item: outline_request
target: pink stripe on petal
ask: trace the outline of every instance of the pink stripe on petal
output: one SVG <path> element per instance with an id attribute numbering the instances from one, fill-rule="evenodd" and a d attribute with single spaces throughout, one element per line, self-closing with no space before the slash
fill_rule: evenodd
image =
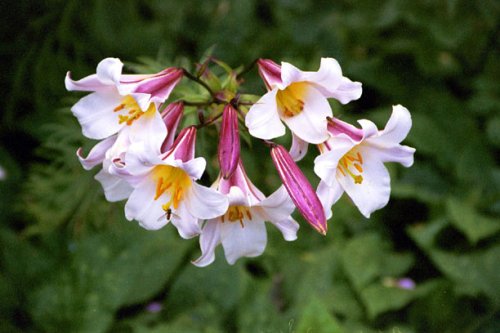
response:
<path id="1" fill-rule="evenodd" d="M 327 128 L 329 133 L 335 136 L 342 134 L 344 134 L 348 136 L 352 139 L 359 142 L 363 139 L 363 130 L 359 129 L 352 125 L 336 118 L 329 118 Z"/>
<path id="2" fill-rule="evenodd" d="M 271 155 L 274 163 L 282 180 L 284 185 L 298 210 L 308 223 L 320 233 L 325 235 L 327 231 L 327 223 L 323 207 L 316 193 L 307 179 L 300 169 L 296 164 L 286 149 L 282 145 L 273 144 L 271 151 Z"/>
<path id="3" fill-rule="evenodd" d="M 160 71 L 160 75 L 149 78 L 138 84 L 134 92 L 139 93 L 146 93 L 158 98 L 162 101 L 166 100 L 175 86 L 181 79 L 183 75 L 183 71 L 181 69 L 173 68 L 168 68 L 161 72 Z"/>
<path id="4" fill-rule="evenodd" d="M 162 117 L 167 129 L 167 136 L 164 141 L 161 148 L 161 153 L 165 152 L 171 148 L 174 141 L 176 131 L 184 112 L 184 106 L 182 102 L 174 103 L 169 104 L 166 108 L 161 114 Z"/>
<path id="5" fill-rule="evenodd" d="M 169 155 L 173 154 L 174 159 L 181 160 L 182 162 L 186 162 L 194 159 L 196 137 L 197 129 L 193 126 L 185 128 L 181 131 L 170 149 L 163 158 L 165 160 Z"/>
<path id="6" fill-rule="evenodd" d="M 223 111 L 220 135 L 218 150 L 218 156 L 222 178 L 227 179 L 235 172 L 240 156 L 240 141 L 238 127 L 238 117 L 237 112 L 234 107 L 229 104 L 225 106 Z"/>
<path id="7" fill-rule="evenodd" d="M 258 70 L 260 75 L 264 82 L 268 90 L 272 89 L 274 85 L 282 83 L 281 76 L 281 66 L 277 64 L 273 61 L 268 59 L 259 59 L 257 62 L 258 66 Z"/>

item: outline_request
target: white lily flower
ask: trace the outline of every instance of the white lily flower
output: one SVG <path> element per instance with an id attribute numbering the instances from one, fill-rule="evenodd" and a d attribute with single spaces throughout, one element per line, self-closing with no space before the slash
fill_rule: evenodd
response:
<path id="1" fill-rule="evenodd" d="M 298 223 L 294 221 L 291 215 L 295 206 L 283 186 L 266 198 L 248 178 L 240 161 L 234 173 L 227 179 L 219 177 L 214 186 L 229 199 L 229 208 L 222 214 L 214 218 L 209 219 L 204 223 L 200 237 L 200 244 L 202 255 L 192 263 L 200 268 L 212 263 L 215 258 L 215 248 L 220 244 L 222 244 L 227 262 L 232 265 L 241 257 L 255 257 L 262 254 L 267 244 L 267 233 L 264 221 L 269 221 L 281 231 L 285 240 L 292 241 L 297 238 L 296 234 L 299 227 Z"/>
<path id="2" fill-rule="evenodd" d="M 331 135 L 329 139 L 319 146 L 322 155 L 316 157 L 314 171 L 321 179 L 317 192 L 324 207 L 327 218 L 331 217 L 331 206 L 346 192 L 363 215 L 368 218 L 372 212 L 385 206 L 388 202 L 390 194 L 390 176 L 383 162 L 397 162 L 408 168 L 413 164 L 414 149 L 400 144 L 406 137 L 412 125 L 411 116 L 408 110 L 401 105 L 393 106 L 392 114 L 384 130 L 379 131 L 373 122 L 366 120 L 359 120 L 361 130 L 338 119 L 331 119 L 328 128 Z"/>
<path id="3" fill-rule="evenodd" d="M 128 181 L 134 189 L 125 206 L 125 215 L 128 220 L 136 219 L 143 228 L 151 230 L 159 229 L 171 221 L 177 228 L 181 237 L 186 238 L 194 237 L 201 232 L 198 222 L 199 219 L 210 219 L 223 214 L 227 210 L 228 204 L 227 198 L 215 190 L 199 185 L 194 181 L 201 177 L 206 165 L 205 158 L 194 158 L 196 127 L 190 127 L 183 129 L 168 152 L 162 154 L 158 149 L 156 152 L 146 149 L 144 145 L 134 144 L 130 146 L 124 160 L 114 160 L 110 172 Z"/>
<path id="4" fill-rule="evenodd" d="M 320 67 L 317 72 L 302 71 L 288 63 L 282 62 L 281 67 L 270 60 L 258 60 L 259 72 L 269 90 L 263 97 L 252 106 L 246 116 L 245 123 L 251 135 L 258 138 L 269 140 L 285 134 L 284 122 L 297 137 L 306 142 L 316 144 L 321 143 L 328 139 L 327 124 L 327 118 L 332 116 L 332 110 L 326 98 L 334 98 L 344 104 L 361 96 L 361 83 L 352 81 L 342 75 L 341 69 L 337 61 L 332 58 L 322 58 Z"/>
<path id="5" fill-rule="evenodd" d="M 167 68 L 159 73 L 146 75 L 126 75 L 122 74 L 123 63 L 118 58 L 106 58 L 99 63 L 95 74 L 86 77 L 78 81 L 72 80 L 68 71 L 65 81 L 66 89 L 72 91 L 88 91 L 93 92 L 79 100 L 71 109 L 81 125 L 83 134 L 87 137 L 93 139 L 104 139 L 118 132 L 123 128 L 131 125 L 146 114 L 154 113 L 161 103 L 165 102 L 176 85 L 183 76 L 182 70 L 177 68 Z"/>

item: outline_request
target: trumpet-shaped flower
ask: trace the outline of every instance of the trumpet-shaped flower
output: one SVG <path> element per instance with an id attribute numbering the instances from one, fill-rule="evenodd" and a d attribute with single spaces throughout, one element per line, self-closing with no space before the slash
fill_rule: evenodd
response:
<path id="1" fill-rule="evenodd" d="M 373 122 L 366 120 L 359 120 L 361 130 L 338 119 L 331 119 L 328 127 L 331 137 L 319 147 L 322 154 L 315 159 L 314 171 L 321 179 L 317 192 L 324 206 L 328 219 L 331 215 L 331 206 L 346 192 L 363 215 L 368 218 L 372 212 L 385 206 L 389 200 L 390 192 L 390 176 L 383 162 L 397 162 L 406 167 L 413 165 L 413 155 L 416 149 L 400 144 L 407 135 L 411 127 L 411 116 L 408 110 L 401 105 L 393 106 L 392 114 L 384 130 L 379 131 Z"/>
<path id="2" fill-rule="evenodd" d="M 167 99 L 175 86 L 183 76 L 182 70 L 177 68 L 168 68 L 156 74 L 144 75 L 126 75 L 122 74 L 123 63 L 118 58 L 106 58 L 98 64 L 96 73 L 77 81 L 72 80 L 68 71 L 65 81 L 66 89 L 72 91 L 88 91 L 93 92 L 78 101 L 71 110 L 81 124 L 84 135 L 92 139 L 104 139 L 116 133 L 125 127 L 131 125 L 146 114 L 156 112 L 156 108 Z"/>
<path id="3" fill-rule="evenodd" d="M 270 60 L 262 60 L 258 62 L 260 74 L 269 90 L 264 96 L 251 107 L 246 117 L 245 122 L 252 136 L 267 140 L 281 136 L 285 134 L 284 122 L 297 137 L 309 143 L 319 144 L 328 139 L 327 124 L 327 117 L 332 117 L 332 111 L 326 98 L 334 98 L 344 104 L 361 97 L 361 83 L 352 81 L 342 75 L 341 68 L 336 60 L 332 58 L 322 58 L 320 67 L 317 72 L 302 71 L 288 63 L 282 62 L 281 67 Z"/>
<path id="4" fill-rule="evenodd" d="M 299 227 L 290 215 L 294 211 L 294 206 L 285 189 L 281 187 L 269 197 L 265 197 L 248 178 L 240 161 L 234 173 L 227 179 L 219 177 L 214 186 L 229 199 L 229 207 L 225 212 L 214 218 L 208 220 L 204 223 L 200 237 L 201 256 L 192 263 L 199 267 L 207 266 L 215 260 L 215 248 L 221 243 L 223 247 L 226 259 L 229 264 L 234 264 L 239 257 L 253 257 L 261 255 L 266 247 L 267 239 L 265 221 L 272 223 L 280 230 L 287 241 L 292 241 L 296 239 L 296 233 Z"/>
<path id="5" fill-rule="evenodd" d="M 194 181 L 201 177 L 206 165 L 205 158 L 194 158 L 196 127 L 188 127 L 183 130 L 176 139 L 171 149 L 164 153 L 149 150 L 141 144 L 134 144 L 130 146 L 124 160 L 115 160 L 111 169 L 111 173 L 124 178 L 131 184 L 133 190 L 125 206 L 125 215 L 128 220 L 136 219 L 143 228 L 153 230 L 159 229 L 171 221 L 176 226 L 182 238 L 190 238 L 200 233 L 198 219 L 210 219 L 222 215 L 227 211 L 228 201 L 226 197 L 215 190 L 199 185 Z"/>

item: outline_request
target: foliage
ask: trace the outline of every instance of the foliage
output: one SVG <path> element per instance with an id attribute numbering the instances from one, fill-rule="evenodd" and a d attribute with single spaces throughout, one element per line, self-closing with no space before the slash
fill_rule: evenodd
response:
<path id="1" fill-rule="evenodd" d="M 347 1 L 278 0 L 218 1 L 54 1 L 12 1 L 9 11 L 2 11 L 6 28 L 2 45 L 3 99 L 0 130 L 0 164 L 8 176 L 0 184 L 0 328 L 6 332 L 289 332 L 499 332 L 500 276 L 500 216 L 499 124 L 500 94 L 498 82 L 500 71 L 498 36 L 500 7 L 496 1 Z M 390 105 L 400 103 L 411 110 L 414 124 L 406 143 L 417 148 L 415 165 L 411 169 L 391 168 L 393 193 L 390 204 L 366 222 L 345 196 L 336 207 L 326 239 L 302 223 L 298 241 L 285 243 L 276 230 L 269 229 L 269 243 L 264 256 L 229 266 L 218 252 L 215 264 L 201 270 L 188 262 L 198 256 L 197 240 L 182 241 L 172 228 L 150 233 L 123 218 L 123 205 L 106 203 L 93 173 L 82 170 L 74 154 L 78 146 L 90 147 L 93 143 L 83 139 L 77 124 L 65 107 L 73 104 L 63 86 L 64 73 L 71 68 L 76 79 L 93 72 L 98 61 L 109 55 L 138 61 L 128 67 L 141 73 L 197 59 L 214 44 L 213 54 L 236 67 L 260 57 L 291 61 L 300 67 L 316 70 L 320 56 L 337 57 L 346 75 L 364 83 L 362 99 L 342 108 L 342 118 L 354 122 L 362 112 L 382 125 L 389 116 Z M 243 156 L 250 176 L 268 194 L 280 183 L 264 147 L 254 144 L 252 154 Z M 416 282 L 415 289 L 403 289 L 387 282 L 408 276 Z M 198 145 L 204 157 L 215 156 L 206 150 L 213 137 L 201 132 Z M 246 86 L 265 91 L 255 70 L 247 76 Z M 216 160 L 208 162 L 208 174 L 214 179 Z M 300 162 L 303 169 L 312 169 L 312 157 Z M 162 304 L 159 313 L 148 307 L 154 302 Z"/>

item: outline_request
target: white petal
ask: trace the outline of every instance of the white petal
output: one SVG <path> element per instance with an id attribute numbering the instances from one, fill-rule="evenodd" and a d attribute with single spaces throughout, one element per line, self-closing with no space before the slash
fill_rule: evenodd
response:
<path id="1" fill-rule="evenodd" d="M 160 153 L 161 147 L 167 135 L 167 129 L 159 113 L 156 110 L 152 111 L 148 111 L 130 126 L 130 140 L 132 143 L 137 142 L 143 142 L 147 150 Z"/>
<path id="2" fill-rule="evenodd" d="M 398 145 L 391 147 L 380 147 L 371 145 L 366 148 L 372 150 L 378 157 L 382 162 L 396 162 L 401 164 L 406 167 L 413 166 L 415 149 L 414 148 L 402 145 Z"/>
<path id="3" fill-rule="evenodd" d="M 112 110 L 121 103 L 121 96 L 112 88 L 105 88 L 107 89 L 92 93 L 79 100 L 71 109 L 72 113 L 76 116 L 82 127 L 82 131 L 85 136 L 92 139 L 103 139 L 117 133 L 124 125 L 119 123 L 117 114 Z"/>
<path id="4" fill-rule="evenodd" d="M 301 139 L 294 134 L 292 132 L 292 144 L 289 152 L 292 157 L 295 161 L 299 161 L 306 155 L 308 148 L 308 143 L 305 141 Z"/>
<path id="5" fill-rule="evenodd" d="M 319 70 L 316 72 L 303 72 L 302 76 L 298 79 L 301 81 L 306 81 L 314 84 L 324 97 L 332 97 L 328 95 L 335 91 L 336 91 L 341 82 L 342 76 L 342 71 L 340 66 L 338 62 L 333 58 L 322 58 Z"/>
<path id="6" fill-rule="evenodd" d="M 267 140 L 282 136 L 284 135 L 286 130 L 279 117 L 276 100 L 276 94 L 279 89 L 274 88 L 259 99 L 250 109 L 245 118 L 245 124 L 248 128 L 251 135 L 255 137 Z"/>
<path id="7" fill-rule="evenodd" d="M 101 89 L 105 89 L 109 87 L 109 85 L 102 83 L 98 78 L 96 74 L 92 74 L 77 81 L 71 80 L 71 73 L 67 72 L 65 79 L 65 86 L 68 91 L 97 91 Z"/>
<path id="8" fill-rule="evenodd" d="M 162 202 L 159 200 L 154 200 L 156 189 L 156 184 L 148 178 L 146 178 L 133 190 L 125 206 L 125 215 L 128 220 L 136 219 L 142 227 L 149 230 L 156 230 L 161 228 L 167 224 L 168 222 L 165 217 L 165 213 L 162 207 Z"/>
<path id="9" fill-rule="evenodd" d="M 384 129 L 380 132 L 378 137 L 370 139 L 375 143 L 379 145 L 390 145 L 398 144 L 405 139 L 408 134 L 410 130 L 412 125 L 412 121 L 410 112 L 404 107 L 400 105 L 395 105 L 397 106 L 393 106 L 393 110 L 391 116 Z"/>
<path id="10" fill-rule="evenodd" d="M 211 188 L 206 187 L 193 182 L 191 187 L 186 196 L 185 201 L 187 210 L 194 216 L 200 219 L 211 219 L 225 214 L 228 208 L 228 200 L 226 196 Z"/>
<path id="11" fill-rule="evenodd" d="M 283 236 L 286 241 L 293 241 L 297 239 L 297 232 L 299 228 L 299 224 L 291 217 L 287 217 L 289 218 L 276 222 L 271 221 L 272 224 L 278 228 L 281 232 Z"/>
<path id="12" fill-rule="evenodd" d="M 362 176 L 363 180 L 361 184 L 355 184 L 352 178 L 348 176 L 339 176 L 338 180 L 346 192 L 363 215 L 368 218 L 372 212 L 383 207 L 388 203 L 390 194 L 390 177 L 388 171 L 378 157 L 373 151 L 366 149 L 361 152 L 364 161 L 362 166 L 363 170 Z"/>
<path id="13" fill-rule="evenodd" d="M 123 64 L 118 58 L 105 58 L 98 64 L 97 68 L 96 73 L 100 81 L 106 84 L 114 84 L 118 85 L 120 81 L 120 77 L 122 72 Z"/>
<path id="14" fill-rule="evenodd" d="M 117 137 L 116 136 L 112 136 L 96 144 L 90 151 L 86 158 L 81 155 L 81 147 L 77 151 L 77 156 L 80 162 L 85 170 L 90 170 L 95 166 L 103 162 L 107 152 L 113 145 L 116 141 Z"/>
<path id="15" fill-rule="evenodd" d="M 358 122 L 361 125 L 363 133 L 363 137 L 362 141 L 371 138 L 378 136 L 379 134 L 377 127 L 372 121 L 364 119 L 358 120 Z"/>
<path id="16" fill-rule="evenodd" d="M 324 153 L 316 157 L 314 161 L 314 171 L 318 177 L 322 180 L 329 186 L 333 186 L 334 182 L 336 182 L 336 177 L 337 167 L 340 160 L 345 154 L 355 146 L 355 144 L 352 140 L 345 136 L 341 136 L 343 137 L 333 138 L 328 141 L 331 150 Z"/>
<path id="17" fill-rule="evenodd" d="M 325 97 L 315 88 L 309 85 L 304 100 L 304 109 L 298 114 L 291 117 L 283 117 L 282 119 L 287 125 L 293 133 L 303 140 L 310 143 L 317 144 L 324 142 L 328 139 L 327 122 L 327 118 L 332 116 L 331 108 Z"/>
<path id="18" fill-rule="evenodd" d="M 333 182 L 332 186 L 328 186 L 325 182 L 321 181 L 320 182 L 317 189 L 317 194 L 323 206 L 327 220 L 332 217 L 332 206 L 339 200 L 342 195 L 344 191 L 338 182 Z"/>
<path id="19" fill-rule="evenodd" d="M 192 262 L 195 265 L 199 267 L 204 267 L 212 263 L 215 259 L 215 254 L 214 252 L 217 245 L 220 244 L 220 232 L 219 227 L 220 223 L 218 219 L 213 219 L 207 221 L 202 230 L 199 241 L 202 254 L 199 258 Z"/>
<path id="20" fill-rule="evenodd" d="M 186 202 L 184 202 L 179 205 L 178 209 L 174 211 L 171 219 L 172 223 L 177 229 L 180 236 L 185 239 L 189 239 L 194 237 L 200 234 L 201 232 L 198 219 L 189 212 L 186 205 Z"/>
<path id="21" fill-rule="evenodd" d="M 251 221 L 243 220 L 244 226 L 243 228 L 238 222 L 229 222 L 221 223 L 220 227 L 221 231 L 221 240 L 224 250 L 226 258 L 229 264 L 234 264 L 239 257 L 256 257 L 264 252 L 267 242 L 267 235 L 265 225 L 262 221 Z"/>
<path id="22" fill-rule="evenodd" d="M 124 200 L 128 198 L 131 194 L 133 190 L 132 186 L 127 182 L 125 180 L 118 177 L 110 174 L 104 170 L 102 170 L 95 175 L 95 179 L 99 181 L 103 188 L 105 196 L 108 201 L 113 202 Z"/>
<path id="23" fill-rule="evenodd" d="M 349 79 L 345 77 L 342 77 L 341 81 L 338 87 L 334 91 L 330 91 L 326 96 L 330 98 L 333 98 L 337 100 L 342 104 L 346 104 L 353 100 L 356 100 L 360 98 L 362 93 L 362 84 L 359 82 L 354 82 Z"/>
<path id="24" fill-rule="evenodd" d="M 199 158 L 195 158 L 183 163 L 181 162 L 180 166 L 191 178 L 196 179 L 200 179 L 202 176 L 206 166 L 206 160 L 202 157 L 197 157 Z"/>
<path id="25" fill-rule="evenodd" d="M 244 206 L 248 207 L 252 205 L 253 204 L 252 200 L 248 194 L 249 193 L 244 193 L 240 187 L 235 186 L 231 186 L 231 187 L 228 194 L 227 195 L 229 206 Z"/>
<path id="26" fill-rule="evenodd" d="M 295 206 L 284 186 L 283 185 L 267 198 L 260 202 L 259 206 L 261 207 L 265 214 L 265 220 L 272 222 L 278 222 L 286 219 L 291 215 L 295 208 Z"/>
<path id="27" fill-rule="evenodd" d="M 281 86 L 280 89 L 284 89 L 285 88 L 292 83 L 297 82 L 303 81 L 307 81 L 308 80 L 304 80 L 304 75 L 308 75 L 306 74 L 312 72 L 304 72 L 299 69 L 291 64 L 286 62 L 282 62 L 281 65 L 281 74 L 282 84 L 277 86 Z"/>

